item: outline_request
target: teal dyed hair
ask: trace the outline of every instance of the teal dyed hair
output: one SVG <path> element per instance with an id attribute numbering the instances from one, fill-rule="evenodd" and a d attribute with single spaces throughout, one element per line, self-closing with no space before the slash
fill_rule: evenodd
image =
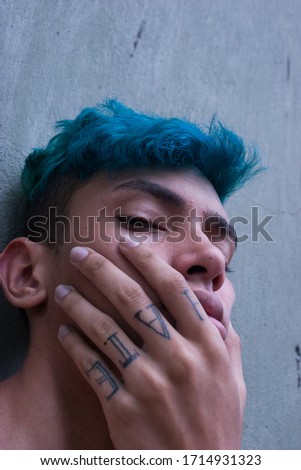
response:
<path id="1" fill-rule="evenodd" d="M 189 122 L 173 118 L 169 119 L 141 114 L 136 112 L 116 101 L 112 100 L 96 107 L 84 109 L 75 120 L 65 120 L 57 123 L 60 132 L 50 140 L 45 149 L 36 149 L 27 157 L 22 176 L 22 185 L 29 206 L 41 206 L 43 200 L 49 200 L 49 192 L 58 194 L 56 199 L 60 198 L 60 192 L 69 185 L 69 196 L 76 183 L 86 181 L 101 171 L 113 172 L 131 168 L 183 168 L 193 166 L 201 170 L 213 185 L 222 202 L 247 181 L 260 171 L 258 156 L 254 149 L 246 150 L 242 139 L 214 119 L 208 129 L 204 130 Z"/>

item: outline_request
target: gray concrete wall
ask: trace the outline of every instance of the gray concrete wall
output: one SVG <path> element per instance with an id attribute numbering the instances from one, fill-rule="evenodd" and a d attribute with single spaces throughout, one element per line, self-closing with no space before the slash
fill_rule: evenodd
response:
<path id="1" fill-rule="evenodd" d="M 245 375 L 249 393 L 245 422 L 244 447 L 268 449 L 301 449 L 301 385 L 298 381 L 296 346 L 301 344 L 301 298 L 300 279 L 301 257 L 300 229 L 301 223 L 300 173 L 301 125 L 301 3 L 297 0 L 119 0 L 11 0 L 2 4 L 1 42 L 4 46 L 0 69 L 2 90 L 1 107 L 1 245 L 2 249 L 22 208 L 19 197 L 19 174 L 25 157 L 32 147 L 44 144 L 52 134 L 54 120 L 75 116 L 80 108 L 110 97 L 115 97 L 139 110 L 186 117 L 200 123 L 207 122 L 214 113 L 248 140 L 256 142 L 268 168 L 267 172 L 233 198 L 227 205 L 230 216 L 239 215 L 250 219 L 251 206 L 259 207 L 259 218 L 274 215 L 267 227 L 274 241 L 269 243 L 260 236 L 258 241 L 249 241 L 239 246 L 233 277 L 237 290 L 237 301 L 234 312 L 234 322 L 242 338 Z M 11 372 L 19 361 L 25 348 L 24 327 L 17 313 L 2 300 L 0 317 L 2 377 Z"/>

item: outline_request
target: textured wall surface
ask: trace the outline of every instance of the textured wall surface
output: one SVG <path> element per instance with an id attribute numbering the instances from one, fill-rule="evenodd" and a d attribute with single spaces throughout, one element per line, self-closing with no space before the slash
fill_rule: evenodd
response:
<path id="1" fill-rule="evenodd" d="M 233 281 L 237 290 L 237 300 L 233 315 L 235 325 L 242 338 L 245 375 L 248 389 L 248 399 L 245 422 L 244 448 L 281 449 L 301 449 L 301 386 L 298 367 L 297 345 L 301 346 L 301 291 L 300 287 L 301 249 L 300 237 L 301 215 L 301 131 L 301 3 L 297 0 L 214 0 L 52 0 L 12 0 L 3 3 L 0 30 L 3 53 L 1 57 L 1 160 L 0 165 L 1 219 L 0 250 L 17 227 L 18 214 L 24 210 L 20 199 L 19 176 L 26 155 L 32 147 L 44 145 L 51 135 L 54 122 L 58 119 L 75 117 L 81 107 L 90 105 L 109 97 L 115 97 L 141 111 L 184 117 L 199 123 L 207 123 L 213 113 L 249 141 L 256 142 L 268 170 L 228 202 L 226 208 L 231 216 L 244 216 L 250 223 L 238 226 L 239 232 L 246 231 L 249 240 L 240 244 L 234 264 Z M 19 315 L 1 298 L 0 334 L 1 374 L 2 379 L 14 370 L 24 354 L 26 346 L 26 331 Z M 256 215 L 252 207 L 259 207 L 259 222 L 267 215 L 274 216 L 265 227 L 274 241 L 267 241 L 260 235 L 256 238 Z"/>

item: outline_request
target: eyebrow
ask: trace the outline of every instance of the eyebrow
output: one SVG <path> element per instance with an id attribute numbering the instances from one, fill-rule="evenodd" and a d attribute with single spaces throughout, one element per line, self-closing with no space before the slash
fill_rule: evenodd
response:
<path id="1" fill-rule="evenodd" d="M 132 190 L 140 192 L 154 197 L 160 201 L 168 205 L 172 206 L 179 211 L 183 211 L 187 206 L 186 202 L 180 195 L 169 189 L 157 183 L 152 182 L 148 180 L 138 179 L 134 179 L 116 186 L 111 192 L 127 190 Z"/>

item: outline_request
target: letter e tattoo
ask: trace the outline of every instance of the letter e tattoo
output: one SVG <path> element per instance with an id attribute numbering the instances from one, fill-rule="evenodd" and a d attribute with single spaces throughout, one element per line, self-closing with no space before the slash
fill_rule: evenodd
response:
<path id="1" fill-rule="evenodd" d="M 102 385 L 107 382 L 110 386 L 112 390 L 111 391 L 106 397 L 107 400 L 110 400 L 113 395 L 117 392 L 119 388 L 116 382 L 110 374 L 105 367 L 103 367 L 97 360 L 95 363 L 88 372 L 89 375 L 92 371 L 98 371 L 102 374 L 99 377 L 98 375 L 96 379 L 97 384 Z"/>

